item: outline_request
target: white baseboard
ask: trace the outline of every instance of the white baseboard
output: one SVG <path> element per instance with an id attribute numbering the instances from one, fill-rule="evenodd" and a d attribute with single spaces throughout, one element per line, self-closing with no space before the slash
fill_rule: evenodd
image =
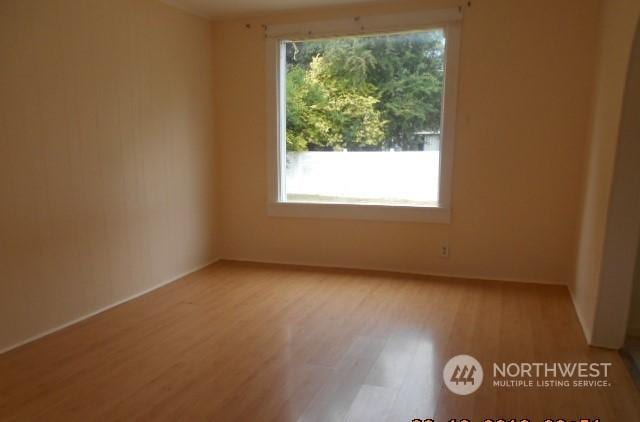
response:
<path id="1" fill-rule="evenodd" d="M 516 278 L 494 277 L 481 277 L 467 274 L 449 273 L 424 272 L 420 271 L 409 271 L 397 268 L 383 267 L 366 267 L 347 265 L 338 265 L 315 263 L 310 263 L 302 261 L 293 262 L 289 261 L 268 260 L 225 256 L 220 258 L 222 260 L 242 262 L 266 264 L 285 265 L 334 269 L 341 269 L 367 271 L 375 271 L 410 275 L 427 276 L 457 279 L 483 280 L 488 281 L 511 282 L 518 283 L 563 286 L 567 287 L 567 284 L 540 280 L 532 280 Z"/>
<path id="2" fill-rule="evenodd" d="M 220 260 L 220 258 L 216 258 L 204 264 L 164 281 L 159 284 L 144 290 L 126 298 L 104 307 L 85 315 L 53 328 L 40 333 L 0 350 L 0 355 L 51 334 L 113 308 L 151 292 L 187 276 L 202 269 L 214 264 Z"/>
<path id="3" fill-rule="evenodd" d="M 467 279 L 523 283 L 532 284 L 541 284 L 567 286 L 564 284 L 545 281 L 498 277 L 479 277 L 466 274 L 448 273 L 439 273 L 415 271 L 408 271 L 395 268 L 377 267 L 363 267 L 347 265 L 336 265 L 301 262 L 282 261 L 244 258 L 234 257 L 215 258 L 214 259 L 202 265 L 176 276 L 157 285 L 80 317 L 61 325 L 45 331 L 0 350 L 0 355 L 14 349 L 34 341 L 82 321 L 153 291 L 209 266 L 221 260 L 225 260 L 242 262 L 283 265 L 293 265 L 337 269 L 341 268 L 351 270 L 390 272 L 407 274 L 412 275 Z M 571 293 L 571 298 L 573 302 L 580 321 L 584 328 L 580 314 Z"/>

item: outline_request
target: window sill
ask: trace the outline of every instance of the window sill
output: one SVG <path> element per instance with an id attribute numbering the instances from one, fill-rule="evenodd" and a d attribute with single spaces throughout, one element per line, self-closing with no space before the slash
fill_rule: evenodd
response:
<path id="1" fill-rule="evenodd" d="M 383 221 L 418 222 L 444 224 L 450 224 L 450 209 L 436 206 L 431 207 L 427 206 L 400 206 L 353 204 L 307 203 L 294 202 L 273 202 L 268 205 L 268 215 L 274 217 L 310 218 L 321 219 L 337 219 Z"/>

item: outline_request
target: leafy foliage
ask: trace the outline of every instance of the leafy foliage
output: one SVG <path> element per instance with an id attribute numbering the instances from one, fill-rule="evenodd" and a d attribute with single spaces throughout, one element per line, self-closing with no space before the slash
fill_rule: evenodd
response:
<path id="1" fill-rule="evenodd" d="M 439 131 L 444 70 L 443 65 L 444 39 L 441 30 L 418 33 L 304 42 L 287 44 L 287 148 L 294 151 L 313 150 L 376 150 L 392 148 L 417 149 L 420 141 L 415 132 L 424 131 Z"/>

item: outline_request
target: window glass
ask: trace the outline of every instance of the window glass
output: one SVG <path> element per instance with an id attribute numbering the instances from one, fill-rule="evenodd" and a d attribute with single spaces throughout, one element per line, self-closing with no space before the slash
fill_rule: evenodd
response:
<path id="1" fill-rule="evenodd" d="M 285 201 L 292 202 L 433 206 L 438 204 L 440 170 L 442 105 L 445 70 L 445 31 L 439 30 L 360 37 L 350 37 L 313 41 L 290 41 L 283 43 L 286 67 L 285 97 L 286 101 L 286 168 L 283 183 Z"/>

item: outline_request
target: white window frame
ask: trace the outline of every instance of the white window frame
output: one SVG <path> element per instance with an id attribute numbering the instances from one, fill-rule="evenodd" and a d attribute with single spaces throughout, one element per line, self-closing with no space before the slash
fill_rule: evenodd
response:
<path id="1" fill-rule="evenodd" d="M 349 219 L 442 223 L 449 224 L 451 219 L 451 197 L 455 132 L 460 24 L 462 17 L 462 8 L 418 11 L 414 13 L 359 17 L 301 24 L 287 24 L 266 27 L 267 111 L 268 202 L 267 215 L 279 217 Z M 287 202 L 284 188 L 286 165 L 286 101 L 282 87 L 286 84 L 286 73 L 280 70 L 286 68 L 284 42 L 294 40 L 306 40 L 357 35 L 370 35 L 424 30 L 443 29 L 446 38 L 445 55 L 445 74 L 441 131 L 442 135 L 440 157 L 439 200 L 435 206 L 409 206 Z"/>

